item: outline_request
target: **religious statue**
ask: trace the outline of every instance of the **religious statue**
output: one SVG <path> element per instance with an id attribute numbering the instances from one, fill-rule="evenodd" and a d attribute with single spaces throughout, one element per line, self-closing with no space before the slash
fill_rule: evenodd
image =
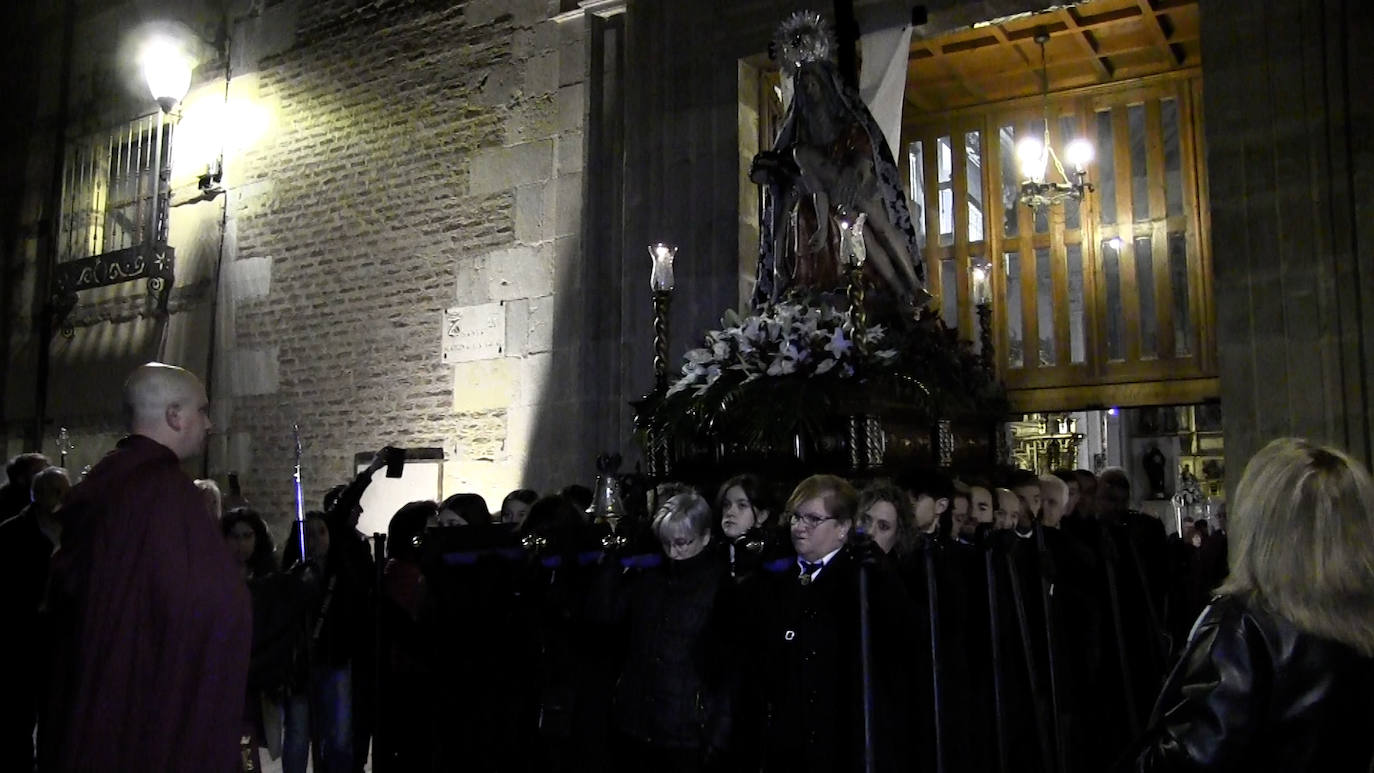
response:
<path id="1" fill-rule="evenodd" d="M 754 158 L 749 177 L 764 189 L 758 269 L 753 305 L 756 309 L 775 302 L 792 289 L 803 288 L 826 291 L 845 286 L 846 255 L 841 251 L 841 225 L 860 215 L 866 219 L 863 238 L 865 280 L 888 305 L 915 309 L 930 299 L 924 288 L 924 273 L 900 176 L 880 128 L 855 90 L 842 79 L 834 59 L 835 43 L 823 19 L 814 12 L 797 12 L 782 25 L 773 44 L 786 88 L 792 95 L 773 146 Z"/>

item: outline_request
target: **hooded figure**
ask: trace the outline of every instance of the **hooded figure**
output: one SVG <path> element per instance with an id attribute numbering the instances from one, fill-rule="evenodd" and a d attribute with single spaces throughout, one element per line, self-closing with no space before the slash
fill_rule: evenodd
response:
<path id="1" fill-rule="evenodd" d="M 844 82 L 833 59 L 834 44 L 822 18 L 813 12 L 799 12 L 784 22 L 774 43 L 786 85 L 791 84 L 792 97 L 773 147 L 754 158 L 750 179 L 764 187 L 757 283 L 752 301 L 755 309 L 777 301 L 794 288 L 834 289 L 845 285 L 838 224 L 866 216 L 863 243 L 854 249 L 867 255 L 864 271 L 868 283 L 904 307 L 922 306 L 929 297 L 923 286 L 924 274 L 899 172 L 879 126 L 856 92 Z"/>

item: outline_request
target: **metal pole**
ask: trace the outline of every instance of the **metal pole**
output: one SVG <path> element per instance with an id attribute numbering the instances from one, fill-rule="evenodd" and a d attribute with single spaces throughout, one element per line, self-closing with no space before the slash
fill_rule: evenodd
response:
<path id="1" fill-rule="evenodd" d="M 1054 613 L 1052 580 L 1048 574 L 1049 562 L 1049 554 L 1046 544 L 1043 525 L 1037 524 L 1035 528 L 1040 569 L 1042 605 L 1044 609 L 1045 629 L 1054 739 L 1058 769 L 1063 773 L 1068 770 L 1066 755 L 1065 740 L 1059 695 L 1059 686 L 1057 677 L 1056 638 L 1054 630 Z"/>
<path id="2" fill-rule="evenodd" d="M 654 320 L 653 357 L 654 381 L 654 394 L 660 399 L 666 394 L 668 387 L 668 366 L 670 339 L 669 315 L 673 290 L 659 289 L 652 292 Z M 671 458 L 663 441 L 656 432 L 649 437 L 649 452 L 648 457 L 650 477 L 656 482 L 670 474 Z"/>
<path id="3" fill-rule="evenodd" d="M 943 696 L 940 660 L 939 592 L 934 553 L 936 548 L 934 538 L 926 540 L 923 547 L 929 612 L 932 680 L 934 731 L 936 766 L 937 773 L 944 773 L 945 769 L 942 708 Z"/>
<path id="4" fill-rule="evenodd" d="M 1049 726 L 1046 721 L 1037 668 L 1028 616 L 1025 606 L 1025 600 L 1016 564 L 1010 549 L 1005 556 L 1026 669 L 1032 697 L 1032 705 L 1044 770 L 1054 770 Z"/>
<path id="5" fill-rule="evenodd" d="M 298 539 L 301 558 L 302 563 L 306 560 L 305 523 L 305 511 L 301 470 L 302 448 L 298 424 L 293 424 L 293 433 L 295 452 L 295 461 L 293 478 L 296 503 L 296 518 L 298 529 Z"/>
<path id="6" fill-rule="evenodd" d="M 868 566 L 860 562 L 858 577 L 861 681 L 864 753 L 864 773 L 874 773 L 876 766 L 874 739 L 874 715 L 872 676 L 872 660 L 870 630 L 870 613 L 868 599 L 868 589 L 869 583 Z"/>
<path id="7" fill-rule="evenodd" d="M 164 118 L 164 112 L 160 109 L 156 112 L 153 148 L 150 156 L 151 166 L 150 170 L 151 186 L 150 205 L 143 236 L 143 250 L 145 259 L 150 261 L 156 253 L 159 234 L 158 214 L 160 206 L 162 184 L 161 173 L 161 152 Z"/>
<path id="8" fill-rule="evenodd" d="M 386 658 L 383 648 L 385 643 L 384 631 L 385 629 L 382 614 L 383 581 L 385 573 L 387 534 L 374 531 L 373 538 L 374 572 L 373 583 L 373 634 L 374 640 L 373 663 L 373 690 L 372 699 L 375 707 L 383 705 L 381 697 L 383 680 L 382 665 Z M 375 771 L 378 761 L 383 760 L 383 744 L 391 739 L 382 737 L 380 723 L 374 710 L 372 742 L 372 758 Z"/>
<path id="9" fill-rule="evenodd" d="M 654 359 L 653 363 L 654 369 L 655 389 L 661 391 L 666 390 L 669 352 L 669 313 L 672 296 L 672 290 L 653 290 L 654 323 Z"/>
<path id="10" fill-rule="evenodd" d="M 994 557 L 995 548 L 990 535 L 986 541 L 984 556 L 988 595 L 989 618 L 993 674 L 994 702 L 994 716 L 997 746 L 998 770 L 1002 773 L 1008 772 L 1006 733 L 1004 711 L 1002 660 L 999 615 Z"/>

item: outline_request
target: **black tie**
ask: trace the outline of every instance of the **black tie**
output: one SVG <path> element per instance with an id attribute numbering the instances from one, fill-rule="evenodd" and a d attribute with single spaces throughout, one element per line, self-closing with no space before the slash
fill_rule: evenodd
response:
<path id="1" fill-rule="evenodd" d="M 801 569 L 800 571 L 799 580 L 802 585 L 808 585 L 812 580 L 815 573 L 823 566 L 823 562 L 810 562 L 799 559 Z"/>

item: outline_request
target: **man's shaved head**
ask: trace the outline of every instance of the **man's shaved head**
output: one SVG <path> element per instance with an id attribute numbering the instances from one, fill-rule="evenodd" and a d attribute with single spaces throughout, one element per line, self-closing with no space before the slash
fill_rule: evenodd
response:
<path id="1" fill-rule="evenodd" d="M 203 449 L 206 435 L 211 427 L 204 387 L 195 375 L 181 368 L 159 363 L 148 363 L 135 369 L 125 382 L 123 395 L 124 407 L 130 431 L 150 438 L 166 446 L 183 459 L 199 454 Z"/>

